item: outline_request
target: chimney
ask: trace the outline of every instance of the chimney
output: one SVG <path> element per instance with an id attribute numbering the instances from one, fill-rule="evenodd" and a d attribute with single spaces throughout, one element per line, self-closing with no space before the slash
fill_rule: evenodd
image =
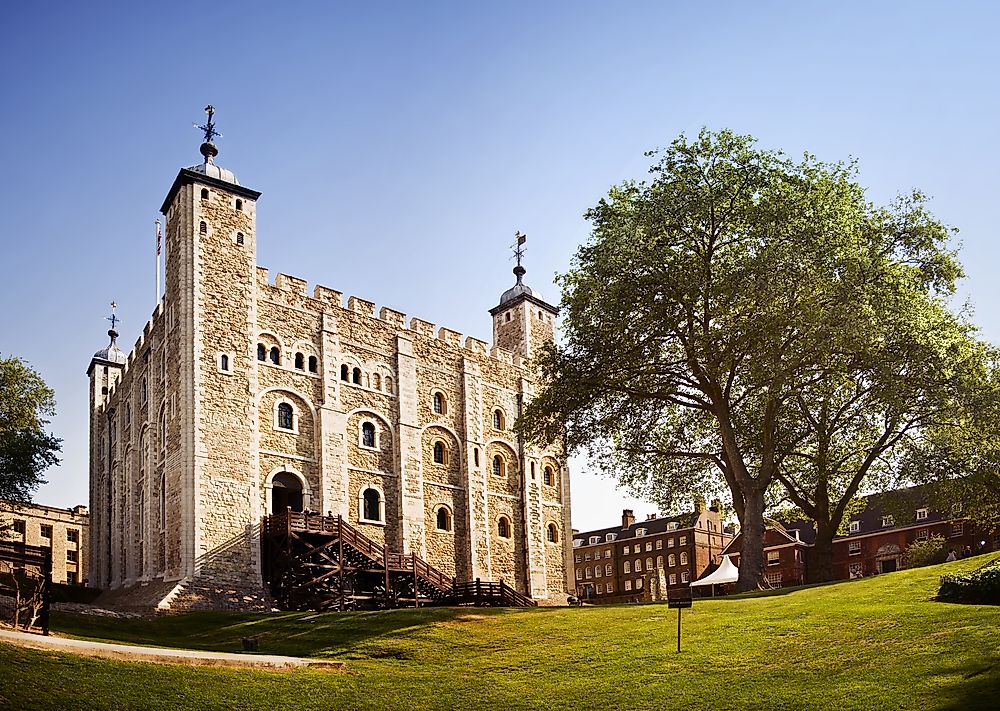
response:
<path id="1" fill-rule="evenodd" d="M 713 499 L 711 502 L 710 510 L 719 513 L 721 510 L 721 499 Z"/>
<path id="2" fill-rule="evenodd" d="M 624 509 L 622 515 L 622 528 L 626 529 L 635 523 L 635 516 L 633 510 L 628 509 Z"/>
<path id="3" fill-rule="evenodd" d="M 694 498 L 694 512 L 697 514 L 703 513 L 705 510 L 705 501 L 704 497 L 700 495 L 696 495 Z"/>
<path id="4" fill-rule="evenodd" d="M 649 521 L 657 519 L 657 515 L 654 511 L 654 513 L 648 514 L 646 520 Z"/>

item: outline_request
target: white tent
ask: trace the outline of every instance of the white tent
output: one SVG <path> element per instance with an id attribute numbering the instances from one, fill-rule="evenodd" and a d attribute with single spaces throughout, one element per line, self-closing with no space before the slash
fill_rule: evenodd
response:
<path id="1" fill-rule="evenodd" d="M 717 569 L 705 578 L 690 583 L 690 587 L 729 583 L 737 582 L 739 574 L 738 567 L 731 561 L 729 555 L 724 555 L 723 560 Z"/>

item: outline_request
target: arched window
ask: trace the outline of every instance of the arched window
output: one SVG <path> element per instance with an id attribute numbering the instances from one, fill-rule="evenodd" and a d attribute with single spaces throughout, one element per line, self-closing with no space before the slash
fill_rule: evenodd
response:
<path id="1" fill-rule="evenodd" d="M 341 380 L 345 381 L 349 381 L 349 366 L 346 364 L 341 364 Z"/>
<path id="2" fill-rule="evenodd" d="M 304 369 L 305 365 L 305 360 L 304 355 L 300 352 L 296 352 L 294 359 L 294 367 L 300 370 Z"/>
<path id="3" fill-rule="evenodd" d="M 380 493 L 376 489 L 368 488 L 363 492 L 362 501 L 362 519 L 368 521 L 374 521 L 381 522 L 382 518 L 381 514 L 382 506 L 381 505 L 382 501 Z"/>
<path id="4" fill-rule="evenodd" d="M 220 354 L 220 369 L 223 371 L 229 371 L 229 356 L 226 354 Z"/>
<path id="5" fill-rule="evenodd" d="M 201 221 L 199 226 L 199 230 L 200 234 L 207 234 L 207 224 L 205 221 Z"/>
<path id="6" fill-rule="evenodd" d="M 494 429 L 500 430 L 504 429 L 504 419 L 503 412 L 499 409 L 495 409 L 493 413 L 493 425 Z"/>
<path id="7" fill-rule="evenodd" d="M 440 441 L 436 441 L 433 446 L 433 461 L 437 464 L 446 464 L 446 452 L 444 443 Z"/>
<path id="8" fill-rule="evenodd" d="M 653 559 L 650 557 L 645 560 L 647 570 L 653 570 Z"/>
<path id="9" fill-rule="evenodd" d="M 352 380 L 354 384 L 360 385 L 362 382 L 362 372 L 360 368 L 354 367 L 352 374 Z"/>
<path id="10" fill-rule="evenodd" d="M 687 565 L 688 563 L 688 553 L 684 552 L 679 553 L 680 565 Z"/>
<path id="11" fill-rule="evenodd" d="M 381 377 L 377 372 L 372 375 L 372 387 L 377 390 L 381 390 Z"/>
<path id="12" fill-rule="evenodd" d="M 166 519 L 166 473 L 165 471 L 160 474 L 160 479 L 158 495 L 159 511 L 159 523 L 161 531 L 165 529 Z"/>
<path id="13" fill-rule="evenodd" d="M 492 472 L 494 476 L 503 476 L 504 472 L 504 465 L 503 458 L 499 455 L 495 455 L 493 459 L 492 468 Z"/>
<path id="14" fill-rule="evenodd" d="M 385 390 L 389 395 L 393 394 L 393 381 L 392 377 L 388 376 L 385 379 Z"/>
<path id="15" fill-rule="evenodd" d="M 209 191 L 206 189 L 201 189 L 200 194 L 200 199 L 205 200 L 209 199 Z"/>
<path id="16" fill-rule="evenodd" d="M 309 356 L 308 361 L 308 370 L 312 373 L 316 373 L 318 369 L 318 360 L 316 356 Z"/>
<path id="17" fill-rule="evenodd" d="M 511 527 L 509 519 L 502 515 L 498 520 L 497 528 L 498 536 L 502 538 L 511 538 Z"/>
<path id="18" fill-rule="evenodd" d="M 294 429 L 293 409 L 291 405 L 283 402 L 278 405 L 277 410 L 277 421 L 276 425 L 279 429 L 292 430 Z"/>
<path id="19" fill-rule="evenodd" d="M 141 379 L 140 388 L 140 403 L 144 404 L 147 402 L 148 394 L 148 387 L 147 380 L 145 376 Z"/>
<path id="20" fill-rule="evenodd" d="M 436 414 L 444 414 L 445 410 L 445 400 L 443 394 L 440 392 L 434 392 L 432 399 L 433 412 Z"/>
<path id="21" fill-rule="evenodd" d="M 554 486 L 554 478 L 552 468 L 546 465 L 543 470 L 543 483 L 547 486 Z"/>
<path id="22" fill-rule="evenodd" d="M 643 568 L 642 567 L 642 561 L 641 559 L 637 559 L 634 563 L 634 571 L 637 572 L 641 572 Z"/>
<path id="23" fill-rule="evenodd" d="M 276 365 L 280 365 L 280 349 L 276 346 L 271 346 L 269 353 L 269 358 L 272 363 Z"/>
<path id="24" fill-rule="evenodd" d="M 264 344 L 258 342 L 257 349 L 257 359 L 260 361 L 266 361 L 266 348 Z"/>
<path id="25" fill-rule="evenodd" d="M 676 566 L 676 558 L 674 554 L 669 554 L 668 557 L 668 567 L 672 567 Z"/>
<path id="26" fill-rule="evenodd" d="M 235 204 L 235 209 L 238 211 L 242 211 L 243 207 L 243 204 L 241 199 L 236 199 Z"/>
<path id="27" fill-rule="evenodd" d="M 364 422 L 361 427 L 362 437 L 362 445 L 366 447 L 375 448 L 376 444 L 376 432 L 374 424 L 370 422 Z"/>
<path id="28" fill-rule="evenodd" d="M 160 448 L 161 452 L 165 451 L 167 442 L 167 416 L 166 405 L 161 407 L 159 415 L 159 430 Z"/>
<path id="29" fill-rule="evenodd" d="M 444 506 L 440 506 L 437 510 L 436 517 L 436 526 L 437 530 L 446 531 L 450 531 L 452 527 L 452 518 L 448 508 Z"/>
<path id="30" fill-rule="evenodd" d="M 554 523 L 549 523 L 547 527 L 546 534 L 547 541 L 553 543 L 558 543 L 558 529 Z"/>

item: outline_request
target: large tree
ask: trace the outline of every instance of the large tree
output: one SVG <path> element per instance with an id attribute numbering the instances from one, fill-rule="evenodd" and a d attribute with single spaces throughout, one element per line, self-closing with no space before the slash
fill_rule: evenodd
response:
<path id="1" fill-rule="evenodd" d="M 716 481 L 723 481 L 740 522 L 743 542 L 738 588 L 757 588 L 762 577 L 765 495 L 775 483 L 792 442 L 802 444 L 793 431 L 799 401 L 824 382 L 867 365 L 872 327 L 891 301 L 882 287 L 905 282 L 946 286 L 959 273 L 955 261 L 942 247 L 949 232 L 924 211 L 920 195 L 877 209 L 866 200 L 851 165 L 821 163 L 808 155 L 798 162 L 756 147 L 751 137 L 702 131 L 696 139 L 679 138 L 657 156 L 652 181 L 615 186 L 587 215 L 593 227 L 590 241 L 580 248 L 570 271 L 560 277 L 565 311 L 565 344 L 545 350 L 537 361 L 547 383 L 517 423 L 522 434 L 543 439 L 565 436 L 571 448 L 587 448 L 598 467 L 667 506 Z"/>
<path id="2" fill-rule="evenodd" d="M 16 501 L 29 501 L 33 492 L 43 482 L 41 475 L 44 469 L 59 461 L 57 454 L 61 448 L 61 440 L 44 431 L 49 419 L 55 412 L 55 393 L 29 365 L 14 357 L 0 358 L 0 498 Z"/>

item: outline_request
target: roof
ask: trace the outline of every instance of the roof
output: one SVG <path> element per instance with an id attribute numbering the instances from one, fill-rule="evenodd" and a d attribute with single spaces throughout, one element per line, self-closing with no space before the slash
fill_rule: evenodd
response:
<path id="1" fill-rule="evenodd" d="M 667 532 L 669 524 L 673 522 L 678 524 L 676 530 L 693 528 L 699 517 L 699 513 L 693 511 L 677 515 L 646 520 L 637 521 L 626 528 L 615 526 L 572 534 L 574 539 L 582 539 L 585 545 L 591 536 L 599 536 L 603 544 L 608 533 L 615 533 L 618 540 L 638 538 Z M 636 536 L 636 530 L 644 528 L 646 532 L 644 536 Z"/>
<path id="2" fill-rule="evenodd" d="M 208 172 L 197 170 L 203 165 L 190 168 L 182 168 L 175 179 L 161 207 L 161 213 L 165 215 L 170 207 L 177 192 L 182 186 L 196 182 L 220 189 L 234 194 L 254 200 L 258 199 L 261 193 L 242 186 L 237 183 L 228 181 L 212 175 Z"/>

